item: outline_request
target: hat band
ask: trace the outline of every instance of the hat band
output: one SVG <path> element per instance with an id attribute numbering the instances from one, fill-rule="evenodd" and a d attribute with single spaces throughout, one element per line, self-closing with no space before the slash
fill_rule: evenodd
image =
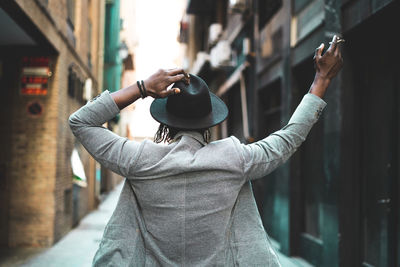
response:
<path id="1" fill-rule="evenodd" d="M 209 108 L 203 108 L 193 107 L 189 109 L 191 110 L 186 109 L 172 108 L 174 109 L 169 108 L 167 104 L 167 111 L 176 116 L 179 117 L 188 119 L 193 118 L 198 119 L 196 118 L 201 118 L 206 116 L 212 112 L 212 107 L 210 104 Z"/>

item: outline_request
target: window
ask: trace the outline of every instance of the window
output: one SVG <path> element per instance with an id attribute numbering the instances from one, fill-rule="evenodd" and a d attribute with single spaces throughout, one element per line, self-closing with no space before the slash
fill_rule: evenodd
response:
<path id="1" fill-rule="evenodd" d="M 72 98 L 73 98 L 80 102 L 78 103 L 84 104 L 83 94 L 84 82 L 80 79 L 79 78 L 76 72 L 74 71 L 73 66 L 70 66 L 69 68 L 68 81 L 68 95 Z"/>
<path id="2" fill-rule="evenodd" d="M 67 0 L 67 21 L 69 25 L 72 29 L 74 29 L 75 17 L 75 0 Z"/>
<path id="3" fill-rule="evenodd" d="M 90 19 L 88 19 L 88 51 L 87 55 L 88 59 L 88 66 L 91 71 L 92 68 L 92 58 L 91 54 L 92 38 L 92 23 Z"/>
<path id="4" fill-rule="evenodd" d="M 74 33 L 75 15 L 75 0 L 67 0 L 67 37 L 71 44 L 75 47 L 76 43 L 76 41 Z"/>
<path id="5" fill-rule="evenodd" d="M 262 29 L 268 22 L 277 12 L 282 6 L 282 0 L 266 0 L 262 1 L 259 1 L 259 7 L 258 5 L 259 15 L 259 29 L 262 30 Z"/>
<path id="6" fill-rule="evenodd" d="M 293 10 L 294 14 L 297 14 L 310 3 L 313 1 L 311 0 L 297 0 L 293 1 Z"/>

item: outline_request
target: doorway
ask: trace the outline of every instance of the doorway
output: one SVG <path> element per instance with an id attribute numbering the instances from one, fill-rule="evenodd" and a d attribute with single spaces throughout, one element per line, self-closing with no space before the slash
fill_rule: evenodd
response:
<path id="1" fill-rule="evenodd" d="M 370 19 L 345 37 L 348 45 L 348 56 L 352 63 L 355 106 L 353 111 L 358 122 L 354 127 L 354 140 L 356 140 L 354 155 L 356 159 L 354 183 L 356 190 L 352 196 L 347 196 L 352 201 L 359 204 L 351 211 L 356 214 L 354 225 L 355 232 L 349 233 L 354 241 L 356 250 L 355 252 L 357 265 L 367 267 L 378 266 L 382 267 L 399 266 L 399 206 L 399 182 L 400 166 L 399 162 L 400 142 L 399 132 L 400 122 L 400 83 L 399 56 L 397 51 L 396 34 L 386 31 L 393 25 L 399 25 L 398 14 L 399 10 L 398 5 L 392 5 L 392 7 Z"/>
<path id="2" fill-rule="evenodd" d="M 287 225 L 288 209 L 287 182 L 283 173 L 283 168 L 282 166 L 263 178 L 252 181 L 254 196 L 265 228 L 267 232 L 273 240 L 273 243 L 278 250 L 284 250 L 287 246 Z M 258 98 L 259 115 L 257 140 L 263 139 L 274 132 L 282 128 L 281 122 L 282 110 L 281 100 L 282 96 L 282 82 L 281 78 L 277 78 L 264 87 L 260 88 L 258 92 Z"/>
<path id="3" fill-rule="evenodd" d="M 336 230 L 331 227 L 336 219 L 335 217 L 329 216 L 327 201 L 324 196 L 326 195 L 327 180 L 324 173 L 324 125 L 325 121 L 321 118 L 313 127 L 306 139 L 292 159 L 291 202 L 291 254 L 305 260 L 315 266 L 324 266 L 324 258 L 328 255 L 335 260 L 334 250 L 330 251 L 326 245 L 336 239 Z M 313 65 L 313 61 L 311 56 L 293 69 L 293 75 L 295 87 L 294 94 L 294 103 L 299 104 L 303 96 L 307 93 L 314 78 L 315 72 Z"/>

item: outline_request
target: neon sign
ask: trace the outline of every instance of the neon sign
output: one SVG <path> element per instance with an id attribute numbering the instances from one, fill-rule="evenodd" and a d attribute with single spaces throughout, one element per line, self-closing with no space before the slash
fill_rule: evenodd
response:
<path id="1" fill-rule="evenodd" d="M 21 95 L 47 95 L 48 91 L 48 82 L 49 78 L 52 74 L 49 67 L 49 57 L 22 57 L 22 74 L 20 82 L 20 91 Z"/>

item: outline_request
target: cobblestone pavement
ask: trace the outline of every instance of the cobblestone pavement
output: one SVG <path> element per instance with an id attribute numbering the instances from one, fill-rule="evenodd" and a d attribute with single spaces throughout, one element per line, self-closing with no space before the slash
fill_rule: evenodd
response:
<path id="1" fill-rule="evenodd" d="M 104 229 L 116 206 L 122 188 L 123 182 L 108 194 L 97 210 L 95 210 L 83 218 L 78 226 L 71 231 L 51 248 L 38 250 L 28 249 L 22 249 L 15 251 L 9 251 L 9 255 L 4 261 L 0 262 L 0 266 L 7 266 L 52 267 L 82 267 L 91 266 L 91 262 L 100 242 Z"/>

